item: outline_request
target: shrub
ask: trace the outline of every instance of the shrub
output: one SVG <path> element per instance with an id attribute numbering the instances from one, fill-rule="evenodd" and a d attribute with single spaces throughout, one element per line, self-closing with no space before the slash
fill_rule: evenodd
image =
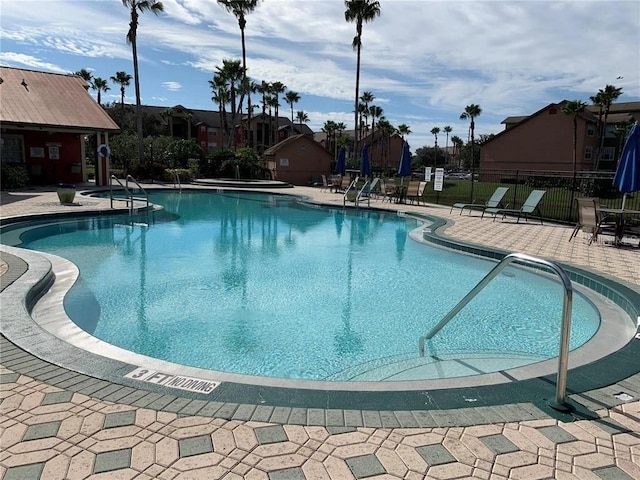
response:
<path id="1" fill-rule="evenodd" d="M 29 177 L 25 166 L 20 164 L 10 165 L 12 164 L 3 164 L 1 168 L 1 186 L 2 190 L 18 188 L 24 188 L 29 182 Z"/>

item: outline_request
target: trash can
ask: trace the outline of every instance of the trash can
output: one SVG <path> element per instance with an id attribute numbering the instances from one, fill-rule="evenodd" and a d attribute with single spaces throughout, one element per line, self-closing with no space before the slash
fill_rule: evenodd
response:
<path id="1" fill-rule="evenodd" d="M 61 204 L 68 204 L 73 203 L 76 191 L 76 186 L 73 184 L 64 184 L 62 183 L 57 185 L 57 193 L 59 200 Z"/>

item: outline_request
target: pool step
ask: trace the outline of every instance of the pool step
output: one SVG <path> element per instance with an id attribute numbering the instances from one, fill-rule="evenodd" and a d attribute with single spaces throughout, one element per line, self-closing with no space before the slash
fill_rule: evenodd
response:
<path id="1" fill-rule="evenodd" d="M 421 357 L 416 354 L 399 355 L 364 363 L 342 371 L 330 376 L 327 380 L 334 381 L 401 381 L 451 378 L 477 375 L 510 369 L 549 359 L 544 356 L 518 352 L 513 353 L 493 352 L 449 352 L 430 356 Z"/>

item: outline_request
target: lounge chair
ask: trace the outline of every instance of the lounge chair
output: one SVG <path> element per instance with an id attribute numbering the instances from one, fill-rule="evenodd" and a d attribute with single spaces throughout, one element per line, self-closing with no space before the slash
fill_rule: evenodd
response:
<path id="1" fill-rule="evenodd" d="M 321 191 L 330 191 L 333 189 L 333 185 L 328 181 L 326 175 L 322 174 L 324 175 L 321 175 L 322 180 Z"/>
<path id="2" fill-rule="evenodd" d="M 570 241 L 577 235 L 580 230 L 591 235 L 588 240 L 589 245 L 598 239 L 598 235 L 607 234 L 616 237 L 616 223 L 613 221 L 607 221 L 599 210 L 599 199 L 592 197 L 576 198 L 578 220 L 569 240 Z"/>
<path id="3" fill-rule="evenodd" d="M 542 218 L 538 206 L 543 197 L 546 192 L 545 190 L 533 190 L 519 209 L 499 208 L 485 208 L 482 213 L 482 219 L 485 213 L 493 214 L 493 222 L 498 214 L 502 214 L 502 221 L 508 215 L 517 215 L 517 223 L 519 223 L 520 217 L 524 216 L 527 222 L 530 215 L 537 215 L 542 225 Z"/>
<path id="4" fill-rule="evenodd" d="M 509 188 L 507 187 L 497 187 L 493 194 L 486 202 L 482 204 L 470 203 L 456 203 L 451 206 L 450 214 L 454 208 L 460 209 L 460 216 L 464 210 L 464 209 L 468 209 L 470 214 L 472 210 L 481 210 L 483 211 L 487 208 L 500 208 L 502 200 Z M 509 206 L 506 204 L 505 208 Z"/>

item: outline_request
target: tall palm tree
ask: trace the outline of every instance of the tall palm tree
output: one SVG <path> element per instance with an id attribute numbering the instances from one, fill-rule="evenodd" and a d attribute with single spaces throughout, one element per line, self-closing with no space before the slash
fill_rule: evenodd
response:
<path id="1" fill-rule="evenodd" d="M 125 87 L 129 86 L 132 79 L 132 76 L 124 71 L 118 71 L 115 75 L 110 77 L 110 80 L 114 83 L 120 85 L 121 99 L 121 109 L 124 110 Z"/>
<path id="2" fill-rule="evenodd" d="M 400 134 L 403 141 L 404 141 L 404 136 L 412 133 L 409 126 L 405 124 L 402 124 L 397 127 L 398 134 L 399 133 Z"/>
<path id="3" fill-rule="evenodd" d="M 101 104 L 101 93 L 104 92 L 106 93 L 110 89 L 108 85 L 107 80 L 100 77 L 94 77 L 93 82 L 92 89 L 97 90 L 97 101 L 100 106 Z"/>
<path id="4" fill-rule="evenodd" d="M 464 145 L 464 141 L 459 136 L 455 135 L 451 137 L 451 139 L 454 150 L 454 155 L 456 159 L 457 160 L 463 145 Z M 460 164 L 458 161 L 458 168 L 460 168 Z"/>
<path id="5" fill-rule="evenodd" d="M 243 83 L 244 75 L 240 60 L 223 59 L 223 63 L 222 67 L 216 67 L 217 74 L 226 84 L 229 94 L 229 102 L 231 106 L 232 133 L 228 136 L 227 143 L 229 149 L 233 143 L 234 149 L 236 145 L 234 132 L 235 128 L 238 123 L 237 116 L 239 109 L 239 104 L 238 93 L 243 90 Z"/>
<path id="6" fill-rule="evenodd" d="M 212 101 L 217 103 L 218 107 L 220 128 L 221 128 L 221 146 L 225 146 L 225 137 L 227 129 L 227 125 L 226 104 L 229 103 L 230 95 L 226 80 L 223 76 L 219 74 L 214 74 L 213 78 L 208 82 L 212 90 Z"/>
<path id="7" fill-rule="evenodd" d="M 569 206 L 569 220 L 572 216 L 572 210 L 574 201 L 573 196 L 575 191 L 577 159 L 577 119 L 580 113 L 583 112 L 587 104 L 578 100 L 573 100 L 565 103 L 561 108 L 564 113 L 572 117 L 573 127 L 573 154 L 572 158 L 573 174 L 572 197 Z"/>
<path id="8" fill-rule="evenodd" d="M 262 102 L 261 100 L 262 108 L 262 121 L 261 126 L 262 140 L 262 144 L 264 147 L 269 146 L 265 136 L 265 128 L 266 108 L 268 104 L 267 99 L 271 87 L 269 83 L 263 80 L 259 86 L 258 91 L 262 96 Z"/>
<path id="9" fill-rule="evenodd" d="M 274 135 L 276 135 L 279 128 L 279 98 L 280 94 L 285 93 L 286 87 L 282 82 L 276 81 L 271 84 L 271 92 L 275 98 L 274 106 L 274 110 L 275 120 L 276 126 L 274 130 Z M 276 139 L 274 137 L 274 144 L 275 142 Z"/>
<path id="10" fill-rule="evenodd" d="M 473 193 L 475 180 L 474 176 L 475 166 L 475 143 L 474 139 L 475 123 L 475 119 L 483 112 L 480 106 L 476 104 L 471 104 L 466 106 L 464 112 L 460 116 L 460 120 L 470 120 L 471 153 L 471 178 L 470 201 L 473 202 Z"/>
<path id="11" fill-rule="evenodd" d="M 84 68 L 80 70 L 75 72 L 74 75 L 80 76 L 87 84 L 85 87 L 88 91 L 89 88 L 93 88 L 93 74 L 88 70 Z"/>
<path id="12" fill-rule="evenodd" d="M 375 131 L 375 125 L 376 119 L 379 119 L 383 117 L 383 110 L 380 106 L 371 105 L 369 108 L 369 116 L 370 116 L 372 120 L 371 129 L 372 136 L 374 135 Z"/>
<path id="13" fill-rule="evenodd" d="M 598 93 L 603 106 L 604 111 L 602 133 L 600 140 L 600 146 L 596 160 L 595 168 L 597 171 L 602 157 L 604 146 L 604 142 L 606 135 L 606 130 L 607 120 L 612 103 L 623 93 L 621 88 L 610 85 L 606 85 L 604 89 L 600 89 Z"/>
<path id="14" fill-rule="evenodd" d="M 335 153 L 336 147 L 335 137 L 337 129 L 337 123 L 331 120 L 326 120 L 321 130 L 326 134 L 325 148 L 330 151 L 334 151 Z"/>
<path id="15" fill-rule="evenodd" d="M 440 131 L 440 127 L 435 127 L 431 129 L 430 133 L 434 135 L 435 142 L 434 145 L 434 169 L 436 168 L 437 160 L 437 152 L 438 146 L 437 142 L 438 138 L 437 136 Z"/>
<path id="16" fill-rule="evenodd" d="M 275 96 L 270 94 L 266 97 L 269 117 L 269 127 L 270 131 L 269 140 L 269 146 L 272 146 L 275 142 L 277 128 L 278 127 L 274 128 L 274 121 L 273 123 L 275 109 L 277 104 L 277 100 Z"/>
<path id="17" fill-rule="evenodd" d="M 371 91 L 366 91 L 361 95 L 360 100 L 361 104 L 359 105 L 360 115 L 360 120 L 361 124 L 364 117 L 364 126 L 365 127 L 361 126 L 360 131 L 361 134 L 368 132 L 369 107 L 375 98 Z"/>
<path id="18" fill-rule="evenodd" d="M 291 113 L 291 119 L 292 125 L 294 122 L 294 104 L 298 102 L 300 99 L 300 97 L 298 93 L 294 91 L 288 91 L 285 96 L 285 98 L 286 102 L 290 105 Z"/>
<path id="19" fill-rule="evenodd" d="M 259 85 L 254 81 L 248 77 L 245 77 L 243 84 L 247 96 L 248 104 L 247 111 L 247 115 L 248 135 L 247 133 L 249 147 L 253 148 L 255 142 L 255 138 L 253 134 L 252 121 L 253 108 L 251 99 L 251 95 L 258 92 Z"/>
<path id="20" fill-rule="evenodd" d="M 242 55 L 242 66 L 243 70 L 242 85 L 246 86 L 247 81 L 246 76 L 247 71 L 246 58 L 245 33 L 246 21 L 246 16 L 254 11 L 258 4 L 258 0 L 217 0 L 218 4 L 222 6 L 236 17 L 241 33 Z M 243 91 L 240 96 L 239 111 L 242 112 L 245 92 L 250 95 L 250 93 Z M 248 104 L 249 118 L 250 122 L 251 111 L 250 99 Z M 244 138 L 244 134 L 242 134 L 242 138 Z"/>
<path id="21" fill-rule="evenodd" d="M 303 111 L 297 111 L 296 114 L 296 118 L 301 126 L 305 123 L 309 122 L 309 118 L 307 114 Z"/>
<path id="22" fill-rule="evenodd" d="M 130 11 L 130 17 L 129 30 L 126 38 L 132 49 L 134 72 L 134 80 L 136 99 L 136 118 L 138 141 L 138 159 L 141 165 L 144 159 L 144 143 L 142 125 L 142 117 L 140 88 L 137 49 L 137 34 L 139 14 L 150 11 L 156 15 L 164 11 L 164 7 L 161 1 L 157 0 L 122 0 L 122 4 Z M 126 166 L 128 168 L 128 161 Z"/>
<path id="23" fill-rule="evenodd" d="M 397 131 L 388 120 L 383 117 L 378 120 L 378 130 L 380 134 L 382 141 L 381 149 L 380 150 L 382 159 L 381 164 L 384 172 L 386 173 L 388 168 L 389 159 L 390 151 L 390 139 L 392 135 Z"/>
<path id="24" fill-rule="evenodd" d="M 356 35 L 353 40 L 352 45 L 353 49 L 357 51 L 356 82 L 354 104 L 354 151 L 356 156 L 358 153 L 358 114 L 359 92 L 360 70 L 362 39 L 362 29 L 363 23 L 367 23 L 373 21 L 376 17 L 380 16 L 380 2 L 376 0 L 345 0 L 345 21 L 356 24 Z"/>
<path id="25" fill-rule="evenodd" d="M 448 150 L 449 135 L 452 131 L 452 127 L 447 125 L 447 126 L 444 127 L 443 130 L 446 134 L 446 145 L 445 150 L 447 153 L 448 156 Z M 446 157 L 448 158 L 450 157 Z"/>

